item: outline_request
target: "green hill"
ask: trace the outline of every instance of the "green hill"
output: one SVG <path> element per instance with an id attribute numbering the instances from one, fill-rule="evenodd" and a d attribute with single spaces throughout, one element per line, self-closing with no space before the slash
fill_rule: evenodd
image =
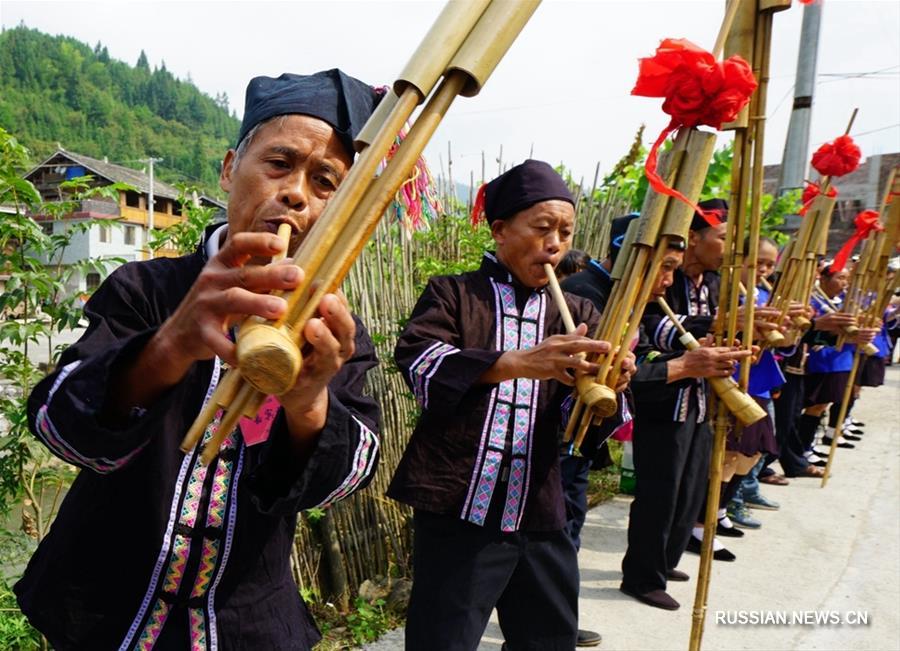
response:
<path id="1" fill-rule="evenodd" d="M 212 190 L 216 188 L 221 157 L 235 138 L 239 128 L 239 120 L 229 112 L 227 95 L 214 99 L 200 92 L 191 82 L 178 80 L 162 65 L 152 71 L 143 52 L 134 67 L 110 58 L 106 47 L 99 43 L 93 48 L 70 37 L 48 35 L 21 25 L 0 33 L 0 124 L 30 149 L 35 160 L 48 155 L 56 149 L 58 143 L 68 150 L 140 168 L 136 159 L 152 156 L 164 158 L 164 162 L 157 167 L 160 177 L 170 182 L 182 180 Z"/>

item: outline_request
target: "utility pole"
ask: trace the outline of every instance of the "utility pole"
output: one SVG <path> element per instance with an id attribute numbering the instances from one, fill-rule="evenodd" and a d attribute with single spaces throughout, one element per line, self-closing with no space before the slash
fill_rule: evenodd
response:
<path id="1" fill-rule="evenodd" d="M 817 55 L 823 2 L 813 2 L 804 6 L 792 111 L 783 155 L 778 188 L 779 194 L 802 186 L 807 173 L 808 167 L 811 114 L 816 77 Z"/>
<path id="2" fill-rule="evenodd" d="M 152 232 L 154 228 L 154 205 L 155 201 L 154 192 L 154 163 L 161 162 L 165 159 L 150 157 L 141 161 L 149 164 L 149 181 L 148 204 L 148 221 L 147 240 L 148 244 Z M 149 257 L 151 260 L 154 256 L 154 252 L 148 245 Z"/>

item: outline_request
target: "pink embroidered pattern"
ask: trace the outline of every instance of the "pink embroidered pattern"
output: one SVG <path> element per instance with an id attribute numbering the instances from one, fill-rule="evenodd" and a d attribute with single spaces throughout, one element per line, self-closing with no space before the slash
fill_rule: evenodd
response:
<path id="1" fill-rule="evenodd" d="M 158 600 L 151 613 L 148 621 L 136 644 L 135 649 L 138 651 L 150 651 L 153 647 L 161 632 L 169 613 L 171 607 L 168 603 Z"/>
<path id="2" fill-rule="evenodd" d="M 216 458 L 206 522 L 207 527 L 222 528 L 234 464 L 226 454 Z M 179 524 L 191 528 L 195 527 L 202 500 L 203 487 L 207 477 L 208 468 L 202 464 L 198 453 L 194 460 L 179 517 Z M 161 590 L 173 596 L 178 592 L 190 554 L 191 540 L 180 534 L 176 534 Z M 220 545 L 220 540 L 204 538 L 200 562 L 191 593 L 191 597 L 202 597 L 208 589 L 216 567 Z M 172 606 L 162 599 L 157 598 L 137 643 L 139 649 L 151 649 L 159 636 Z M 189 610 L 191 644 L 193 649 L 206 649 L 206 610 L 194 608 Z M 220 409 L 204 434 L 201 445 L 206 443 L 217 429 L 223 413 Z M 237 428 L 223 442 L 222 450 L 234 450 L 237 440 Z"/>
<path id="3" fill-rule="evenodd" d="M 197 575 L 190 597 L 199 597 L 203 596 L 208 588 L 216 565 L 220 544 L 220 540 L 204 539 L 202 553 Z"/>
<path id="4" fill-rule="evenodd" d="M 511 465 L 507 495 L 507 499 L 505 504 L 501 522 L 501 530 L 505 532 L 511 532 L 516 530 L 526 470 L 526 463 L 524 459 L 520 458 L 514 458 Z"/>
<path id="5" fill-rule="evenodd" d="M 534 425 L 533 414 L 538 383 L 533 380 L 519 379 L 500 383 L 492 392 L 488 414 L 479 448 L 479 452 L 463 511 L 463 518 L 482 526 L 486 519 L 502 463 L 508 435 L 510 418 L 513 413 L 512 456 L 508 489 L 500 525 L 505 532 L 517 530 L 524 502 L 523 496 L 527 488 L 532 434 Z M 492 281 L 497 301 L 497 336 L 502 339 L 496 342 L 497 350 L 527 349 L 539 343 L 543 329 L 544 294 L 536 293 L 530 295 L 520 318 L 515 302 L 515 291 L 511 285 Z"/>
<path id="6" fill-rule="evenodd" d="M 476 491 L 468 520 L 479 525 L 483 525 L 487 515 L 502 461 L 502 453 L 490 449 L 486 454 L 485 461 Z"/>
<path id="7" fill-rule="evenodd" d="M 192 608 L 188 610 L 189 622 L 189 626 L 192 651 L 205 651 L 207 648 L 207 640 L 205 614 L 203 609 L 196 608 Z"/>
<path id="8" fill-rule="evenodd" d="M 180 534 L 176 534 L 173 543 L 167 571 L 162 586 L 162 590 L 172 594 L 177 593 L 189 556 L 191 544 L 188 538 Z"/>
<path id="9" fill-rule="evenodd" d="M 338 501 L 342 499 L 357 489 L 364 480 L 371 474 L 380 444 L 377 436 L 357 418 L 352 417 L 360 431 L 360 440 L 355 453 L 351 471 L 341 484 L 318 505 L 319 508 Z"/>

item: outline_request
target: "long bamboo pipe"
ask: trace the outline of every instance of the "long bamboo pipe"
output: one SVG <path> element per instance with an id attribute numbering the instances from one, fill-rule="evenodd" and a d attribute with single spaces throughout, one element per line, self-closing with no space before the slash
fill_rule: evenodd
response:
<path id="1" fill-rule="evenodd" d="M 607 386 L 596 381 L 594 377 L 586 374 L 581 374 L 576 377 L 576 387 L 580 400 L 593 412 L 602 419 L 615 413 L 618 404 L 615 392 Z M 549 289 L 560 313 L 567 333 L 574 333 L 576 327 L 565 299 L 553 266 L 548 263 L 543 266 L 548 279 Z M 585 359 L 586 355 L 582 352 L 575 356 L 581 359 Z"/>
<path id="2" fill-rule="evenodd" d="M 622 363 L 629 350 L 630 341 L 636 336 L 645 307 L 672 235 L 666 233 L 660 240 L 659 233 L 667 207 L 671 203 L 668 197 L 648 191 L 641 213 L 639 234 L 632 249 L 622 248 L 619 255 L 627 257 L 627 269 L 622 281 L 614 282 L 608 303 L 595 337 L 607 340 L 614 344 L 613 352 L 598 356 L 597 361 L 601 364 L 596 378 L 610 387 L 617 382 Z M 675 181 L 678 176 L 680 161 L 688 142 L 689 134 L 696 134 L 698 138 L 707 138 L 705 145 L 714 146 L 714 135 L 684 128 L 677 135 L 670 155 L 674 158 L 665 182 L 688 196 L 696 196 L 702 187 L 702 177 L 696 190 L 676 187 Z M 580 445 L 593 419 L 591 414 L 581 413 L 582 403 L 576 400 L 564 437 L 565 442 L 571 440 L 574 435 L 576 448 Z M 728 5 L 712 53 L 716 59 L 720 56 L 741 0 L 732 0 Z M 710 150 L 703 176 L 712 156 Z M 685 238 L 686 232 L 675 236 Z M 689 183 L 697 179 L 688 179 Z"/>
<path id="3" fill-rule="evenodd" d="M 861 350 L 857 350 L 854 355 L 850 373 L 843 394 L 841 403 L 838 414 L 837 425 L 832 433 L 832 440 L 829 448 L 829 452 L 820 487 L 823 488 L 827 485 L 835 453 L 841 433 L 842 424 L 846 418 L 850 399 L 852 395 L 854 383 L 863 354 Z"/>
<path id="4" fill-rule="evenodd" d="M 748 114 L 741 116 L 735 136 L 735 152 L 732 171 L 732 197 L 726 241 L 719 307 L 715 329 L 717 342 L 721 345 L 723 332 L 729 344 L 738 333 L 737 312 L 740 290 L 740 273 L 744 260 L 744 240 L 748 189 L 750 196 L 750 232 L 749 263 L 750 273 L 755 274 L 757 263 L 759 224 L 761 218 L 758 197 L 762 188 L 762 171 L 763 139 L 772 19 L 773 12 L 791 5 L 775 0 L 764 4 L 744 1 L 735 20 L 732 48 L 747 58 L 748 49 L 759 86 L 750 103 Z M 713 443 L 700 564 L 692 613 L 692 624 L 689 646 L 690 651 L 699 651 L 704 628 L 712 566 L 712 552 L 727 428 L 727 415 L 724 407 L 728 407 L 736 416 L 738 430 L 742 425 L 739 413 L 728 405 L 729 396 L 736 395 L 762 412 L 757 403 L 745 393 L 721 393 L 721 378 L 711 378 L 710 382 L 719 399 L 711 401 L 716 413 L 715 433 Z M 745 292 L 744 346 L 750 347 L 756 300 Z M 737 390 L 745 390 L 749 382 L 749 359 L 741 362 L 740 386 L 729 378 Z M 663 300 L 660 305 L 672 320 L 671 311 Z"/>
<path id="5" fill-rule="evenodd" d="M 746 427 L 766 417 L 767 413 L 749 396 L 741 391 L 734 379 L 730 377 L 713 377 L 707 379 L 718 397 L 728 408 L 731 413 Z M 663 297 L 657 297 L 656 301 L 675 326 L 679 334 L 679 341 L 690 351 L 700 348 L 700 344 L 692 334 L 686 330 Z"/>
<path id="6" fill-rule="evenodd" d="M 373 143 L 362 154 L 338 192 L 294 256 L 294 261 L 307 271 L 303 285 L 285 296 L 289 305 L 287 317 L 267 326 L 279 341 L 291 340 L 296 350 L 302 342 L 299 335 L 324 293 L 335 290 L 366 242 L 362 237 L 353 240 L 347 231 L 370 235 L 386 207 L 405 178 L 452 101 L 459 94 L 476 94 L 539 4 L 539 0 L 511 3 L 495 0 L 484 7 L 484 2 L 472 5 L 477 12 L 473 27 L 464 34 L 451 24 L 445 32 L 464 36 L 461 44 L 452 43 L 445 48 L 448 60 L 444 80 L 375 184 L 370 187 L 369 182 L 383 155 L 393 143 L 394 137 L 423 96 L 421 90 L 407 80 L 400 80 L 395 88 L 400 94 Z M 253 368 L 251 358 L 258 346 L 245 345 L 238 371 L 227 375 L 181 444 L 186 451 L 194 446 L 220 406 L 228 406 L 219 429 L 220 440 L 233 428 L 240 416 L 254 414 L 266 394 L 240 376 L 241 361 Z M 272 393 L 282 393 L 290 388 L 299 370 L 295 355 L 283 347 L 284 363 L 274 364 L 288 372 L 274 384 L 270 372 L 253 378 Z M 354 229 L 347 225 L 361 215 L 372 217 L 375 221 Z M 209 462 L 219 447 L 211 440 L 204 451 L 204 460 Z M 335 266 L 334 246 L 349 257 Z M 418 51 L 429 51 L 434 44 L 424 43 Z M 330 211 L 342 218 L 327 219 Z M 319 273 L 318 268 L 326 264 L 333 265 Z M 441 16 L 456 15 L 449 8 Z M 450 3 L 459 7 L 467 3 Z"/>

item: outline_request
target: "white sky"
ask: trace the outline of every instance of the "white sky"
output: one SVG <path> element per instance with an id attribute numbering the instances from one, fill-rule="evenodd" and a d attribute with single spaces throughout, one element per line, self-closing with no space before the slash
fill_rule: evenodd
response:
<path id="1" fill-rule="evenodd" d="M 530 154 L 555 164 L 562 161 L 589 185 L 598 160 L 604 173 L 626 152 L 641 121 L 647 124 L 645 143 L 650 143 L 668 120 L 658 99 L 629 96 L 637 74 L 637 57 L 651 55 L 662 37 L 684 37 L 711 49 L 724 9 L 724 1 L 638 0 L 544 1 L 478 97 L 457 99 L 426 152 L 436 175 L 447 162 L 447 141 L 452 142 L 454 179 L 468 183 L 470 169 L 479 181 L 482 151 L 486 152 L 488 178 L 497 172 L 495 160 L 502 146 L 504 163 L 518 162 Z M 55 2 L 1 0 L 0 24 L 9 28 L 23 22 L 46 33 L 70 35 L 93 46 L 99 39 L 114 57 L 134 65 L 142 48 L 154 67 L 162 61 L 180 79 L 189 76 L 201 90 L 212 96 L 225 90 L 239 117 L 242 113 L 244 89 L 251 76 L 285 72 L 308 73 L 336 66 L 374 85 L 392 82 L 425 33 L 444 3 L 419 1 L 177 2 L 173 1 Z M 900 151 L 900 1 L 824 0 L 817 83 L 812 122 L 812 148 L 842 133 L 853 106 L 861 108 L 853 132 L 865 155 Z M 803 8 L 796 0 L 792 9 L 775 15 L 765 162 L 780 162 L 790 112 Z M 880 74 L 850 79 L 834 75 L 875 72 Z"/>

